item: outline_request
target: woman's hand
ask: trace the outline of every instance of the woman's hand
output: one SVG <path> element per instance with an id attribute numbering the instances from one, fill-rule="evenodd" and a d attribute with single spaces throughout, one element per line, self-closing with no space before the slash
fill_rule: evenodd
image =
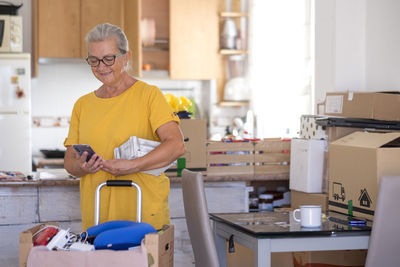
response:
<path id="1" fill-rule="evenodd" d="M 81 156 L 76 152 L 78 159 L 80 168 L 87 173 L 88 173 L 92 174 L 97 172 L 103 168 L 103 162 L 104 162 L 102 157 L 97 155 L 98 154 L 93 154 L 91 158 L 87 161 L 86 161 L 88 154 L 89 153 L 85 151 Z"/>
<path id="2" fill-rule="evenodd" d="M 102 170 L 107 172 L 113 175 L 114 176 L 120 176 L 137 172 L 136 167 L 135 160 L 115 159 L 111 160 L 103 160 L 103 165 Z"/>
<path id="3" fill-rule="evenodd" d="M 97 173 L 103 166 L 103 158 L 95 153 L 87 163 L 86 160 L 88 154 L 85 151 L 81 156 L 71 147 L 73 146 L 68 146 L 66 152 L 64 160 L 64 166 L 67 171 L 71 174 L 77 177 L 81 177 L 87 174 Z"/>

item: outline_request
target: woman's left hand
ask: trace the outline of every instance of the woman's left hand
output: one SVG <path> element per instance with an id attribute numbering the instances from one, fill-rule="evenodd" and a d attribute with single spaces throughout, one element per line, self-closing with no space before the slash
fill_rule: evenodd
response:
<path id="1" fill-rule="evenodd" d="M 113 175 L 114 176 L 120 176 L 133 173 L 136 172 L 135 167 L 134 160 L 116 159 L 112 159 L 114 160 L 103 160 L 103 166 L 102 170 L 107 172 Z"/>

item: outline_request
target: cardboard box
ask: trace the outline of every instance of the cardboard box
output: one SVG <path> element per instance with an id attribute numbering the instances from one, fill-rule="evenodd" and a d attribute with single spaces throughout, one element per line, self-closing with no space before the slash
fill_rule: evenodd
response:
<path id="1" fill-rule="evenodd" d="M 310 193 L 322 193 L 322 180 L 324 156 L 324 152 L 327 148 L 327 140 L 301 139 L 292 139 L 291 145 L 290 168 L 290 189 Z"/>
<path id="2" fill-rule="evenodd" d="M 186 158 L 186 168 L 206 168 L 206 149 L 207 133 L 207 129 L 206 120 L 200 119 L 182 119 L 180 127 L 181 127 L 184 136 L 185 142 L 186 152 L 184 156 L 182 156 Z"/>
<path id="3" fill-rule="evenodd" d="M 300 205 L 321 205 L 322 209 L 322 212 L 326 213 L 328 209 L 328 194 L 322 193 L 307 193 L 294 190 L 291 190 L 291 208 L 294 209 L 298 209 Z"/>
<path id="4" fill-rule="evenodd" d="M 32 240 L 33 234 L 37 232 L 41 229 L 47 225 L 53 225 L 58 226 L 58 222 L 48 222 L 48 223 L 35 226 L 25 231 L 20 234 L 19 247 L 19 266 L 22 267 L 26 267 L 27 261 L 28 256 L 30 251 L 33 246 L 33 242 Z"/>
<path id="5" fill-rule="evenodd" d="M 400 133 L 382 133 L 360 132 L 355 132 L 331 143 L 329 147 L 329 209 L 343 213 L 348 213 L 348 209 L 352 210 L 353 215 L 363 217 L 372 220 L 374 213 L 377 196 L 380 177 L 384 175 L 400 175 Z"/>
<path id="6" fill-rule="evenodd" d="M 327 139 L 329 143 L 348 135 L 354 132 L 359 131 L 364 131 L 366 130 L 361 128 L 343 127 L 326 127 Z M 322 188 L 322 192 L 327 193 L 329 192 L 329 151 L 324 152 L 324 164 L 323 175 Z M 379 130 L 374 130 L 370 129 L 367 131 L 372 132 L 393 132 L 395 131 Z"/>
<path id="7" fill-rule="evenodd" d="M 342 251 L 332 251 L 310 252 L 294 252 L 293 257 L 294 267 L 357 267 L 364 267 L 366 259 L 367 250 L 346 250 Z"/>
<path id="8" fill-rule="evenodd" d="M 360 128 L 342 127 L 326 127 L 326 130 L 328 143 L 332 142 L 338 139 L 357 131 L 361 131 L 364 130 Z M 325 151 L 324 154 L 323 172 L 322 187 L 322 192 L 324 193 L 328 193 L 329 191 L 329 151 Z"/>
<path id="9" fill-rule="evenodd" d="M 186 152 L 182 157 L 186 159 L 186 168 L 193 171 L 205 173 L 207 169 L 206 158 L 206 152 L 207 130 L 206 120 L 200 119 L 181 119 L 180 127 L 184 136 Z M 173 165 L 166 171 L 166 175 L 173 176 L 177 176 L 177 166 Z"/>
<path id="10" fill-rule="evenodd" d="M 357 118 L 367 118 L 381 120 L 400 120 L 400 92 L 332 92 L 326 94 L 325 102 L 318 107 L 319 115 L 327 115 Z"/>
<path id="11" fill-rule="evenodd" d="M 235 252 L 231 253 L 228 249 L 228 243 L 227 241 L 226 256 L 227 254 L 226 261 L 226 267 L 250 267 L 255 266 L 254 262 L 255 256 L 254 257 L 255 251 L 234 242 Z M 294 267 L 293 262 L 293 256 L 292 252 L 281 252 L 275 253 L 274 251 L 271 255 L 271 266 L 282 267 Z"/>
<path id="12" fill-rule="evenodd" d="M 162 233 L 154 233 L 145 235 L 144 243 L 147 250 L 149 265 L 151 267 L 173 267 L 174 245 L 174 225 L 164 225 Z M 41 224 L 24 231 L 20 235 L 20 244 L 19 242 L 20 250 L 19 254 L 20 256 L 20 267 L 26 267 L 28 257 L 29 253 L 33 246 L 32 239 L 33 234 L 42 228 L 49 224 L 53 225 L 57 223 L 49 223 L 45 224 Z M 127 251 L 113 251 L 112 257 L 122 257 L 124 253 L 127 253 Z M 91 252 L 78 252 L 81 253 L 92 253 L 101 254 L 106 250 L 98 250 Z M 48 253 L 57 253 L 60 251 L 44 251 L 41 253 L 47 253 L 46 255 L 50 255 Z M 67 257 L 69 256 L 64 254 L 63 257 Z M 44 262 L 42 266 L 47 266 Z M 46 260 L 46 257 L 41 257 L 45 260 Z"/>

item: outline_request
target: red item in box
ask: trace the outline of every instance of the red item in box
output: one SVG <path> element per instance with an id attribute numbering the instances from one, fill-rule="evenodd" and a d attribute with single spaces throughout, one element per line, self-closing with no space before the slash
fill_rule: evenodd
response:
<path id="1" fill-rule="evenodd" d="M 49 226 L 44 228 L 43 228 L 37 233 L 36 233 L 32 239 L 34 247 L 35 246 L 46 246 L 53 237 L 57 234 L 59 230 L 57 227 L 53 226 Z"/>

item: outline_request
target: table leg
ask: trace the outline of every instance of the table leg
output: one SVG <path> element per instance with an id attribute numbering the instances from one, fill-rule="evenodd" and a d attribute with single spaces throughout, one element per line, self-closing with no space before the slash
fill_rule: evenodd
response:
<path id="1" fill-rule="evenodd" d="M 257 246 L 255 250 L 255 267 L 271 267 L 271 244 L 269 239 L 257 239 Z"/>
<path id="2" fill-rule="evenodd" d="M 226 241 L 227 243 L 226 239 L 217 234 L 215 230 L 215 221 L 213 224 L 214 235 L 217 253 L 218 255 L 219 263 L 220 267 L 226 267 L 226 249 L 227 251 L 226 245 L 227 247 Z"/>

